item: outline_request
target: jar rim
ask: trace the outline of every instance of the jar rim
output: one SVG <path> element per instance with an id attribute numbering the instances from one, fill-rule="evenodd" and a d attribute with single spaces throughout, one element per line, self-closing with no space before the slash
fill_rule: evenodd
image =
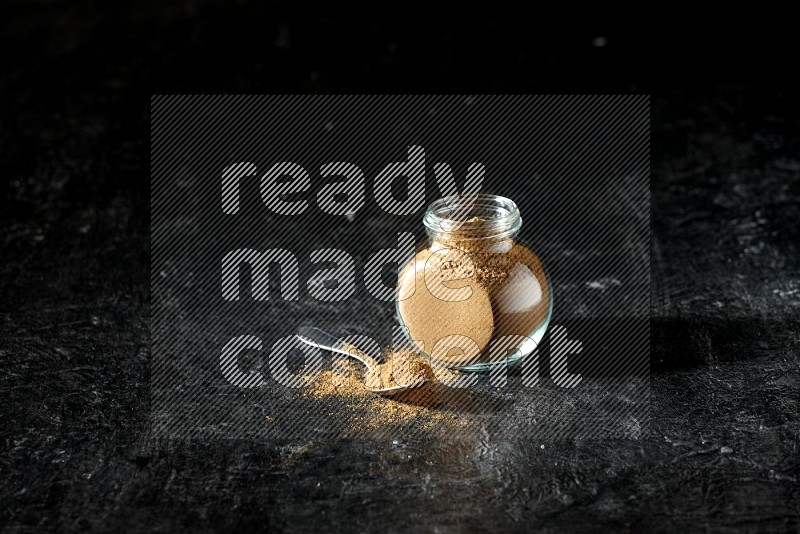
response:
<path id="1" fill-rule="evenodd" d="M 510 237 L 518 232 L 522 224 L 522 220 L 518 207 L 511 199 L 497 195 L 482 193 L 476 193 L 459 196 L 455 195 L 441 198 L 433 202 L 427 208 L 422 220 L 427 232 L 433 238 L 448 236 L 464 239 L 496 239 Z"/>

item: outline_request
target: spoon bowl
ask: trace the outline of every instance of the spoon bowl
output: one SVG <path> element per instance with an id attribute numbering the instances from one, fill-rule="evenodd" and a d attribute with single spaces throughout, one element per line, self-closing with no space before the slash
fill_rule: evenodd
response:
<path id="1" fill-rule="evenodd" d="M 365 366 L 368 372 L 377 368 L 379 364 L 376 359 L 362 352 L 358 352 L 349 350 L 344 340 L 320 329 L 315 327 L 300 327 L 296 335 L 299 340 L 311 346 L 353 358 Z M 378 394 L 389 396 L 422 386 L 428 381 L 427 377 L 409 384 L 397 385 L 385 388 L 374 389 L 363 385 L 369 391 Z"/>

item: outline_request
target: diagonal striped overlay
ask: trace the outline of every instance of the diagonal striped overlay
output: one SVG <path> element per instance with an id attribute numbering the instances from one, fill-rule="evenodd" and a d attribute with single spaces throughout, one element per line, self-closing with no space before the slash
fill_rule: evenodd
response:
<path id="1" fill-rule="evenodd" d="M 207 96 L 154 96 L 151 103 L 152 401 L 154 436 L 172 438 L 287 440 L 343 436 L 366 431 L 380 437 L 460 432 L 479 440 L 482 433 L 542 439 L 641 437 L 648 431 L 650 266 L 649 97 L 625 95 L 513 96 Z M 441 410 L 466 422 L 457 428 L 408 422 L 362 429 L 348 407 L 334 400 L 310 398 L 299 375 L 332 367 L 331 355 L 299 344 L 292 336 L 299 325 L 316 325 L 341 335 L 360 335 L 386 346 L 396 326 L 391 275 L 374 271 L 381 265 L 374 258 L 401 262 L 402 250 L 425 238 L 421 215 L 432 200 L 473 188 L 514 199 L 524 219 L 520 237 L 544 260 L 553 289 L 554 310 L 549 333 L 525 365 L 469 377 L 468 387 L 444 389 L 429 410 Z M 375 186 L 386 167 L 404 163 L 422 171 L 422 181 L 407 188 L 401 183 Z M 339 284 L 330 288 L 319 270 L 337 268 Z M 448 166 L 441 183 L 433 169 Z"/>

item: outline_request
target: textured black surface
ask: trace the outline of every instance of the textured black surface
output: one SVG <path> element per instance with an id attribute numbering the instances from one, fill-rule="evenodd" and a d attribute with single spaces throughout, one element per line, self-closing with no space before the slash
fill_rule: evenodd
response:
<path id="1" fill-rule="evenodd" d="M 170 10 L 153 5 L 99 16 L 90 6 L 8 4 L 1 25 L 14 56 L 0 75 L 2 190 L 2 263 L 0 267 L 0 447 L 0 523 L 11 531 L 48 529 L 145 530 L 320 527 L 422 529 L 666 530 L 689 529 L 797 530 L 799 518 L 800 276 L 800 171 L 797 102 L 783 83 L 794 56 L 781 45 L 758 54 L 737 41 L 684 64 L 676 58 L 648 80 L 628 63 L 648 58 L 623 35 L 598 51 L 590 45 L 597 32 L 571 30 L 546 47 L 543 36 L 524 38 L 491 20 L 473 25 L 486 39 L 473 40 L 467 26 L 449 27 L 418 42 L 400 21 L 385 25 L 359 24 L 362 41 L 326 21 L 303 26 L 301 17 L 276 18 L 260 24 L 250 15 L 242 27 L 224 6 L 187 4 Z M 231 442 L 148 442 L 149 406 L 148 102 L 150 93 L 172 91 L 411 91 L 654 91 L 652 154 L 652 435 L 636 440 L 547 443 L 453 437 L 449 442 L 308 441 L 280 445 Z M 687 89 L 668 75 L 680 64 L 701 88 Z M 706 76 L 721 65 L 741 67 L 725 71 L 724 84 L 709 85 Z M 236 33 L 223 39 L 209 26 L 212 20 Z M 570 62 L 597 79 L 568 76 Z M 439 43 L 428 56 L 420 52 L 431 42 Z M 473 65 L 486 71 L 477 82 Z M 416 70 L 414 59 L 428 59 Z"/>

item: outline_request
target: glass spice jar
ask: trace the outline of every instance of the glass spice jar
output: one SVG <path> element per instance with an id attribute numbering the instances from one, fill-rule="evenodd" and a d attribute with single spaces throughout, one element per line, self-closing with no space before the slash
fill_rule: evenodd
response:
<path id="1" fill-rule="evenodd" d="M 510 199 L 493 195 L 479 194 L 470 196 L 442 198 L 429 205 L 423 219 L 428 239 L 417 247 L 415 256 L 399 270 L 397 293 L 397 316 L 411 342 L 437 364 L 463 371 L 486 371 L 498 366 L 515 364 L 534 350 L 545 334 L 552 312 L 552 291 L 542 262 L 532 250 L 516 239 L 522 224 L 519 208 Z"/>

